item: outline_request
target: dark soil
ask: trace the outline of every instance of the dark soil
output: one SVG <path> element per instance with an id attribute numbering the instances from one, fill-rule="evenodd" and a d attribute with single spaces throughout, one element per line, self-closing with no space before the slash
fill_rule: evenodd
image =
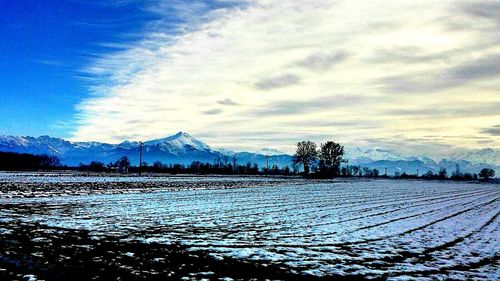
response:
<path id="1" fill-rule="evenodd" d="M 245 280 L 312 280 L 327 279 L 336 280 L 345 279 L 340 276 L 324 278 L 302 275 L 285 268 L 270 264 L 263 264 L 230 259 L 217 259 L 204 252 L 199 252 L 188 251 L 184 246 L 177 244 L 168 245 L 153 243 L 145 243 L 138 241 L 124 241 L 123 237 L 93 237 L 88 231 L 49 227 L 36 223 L 29 223 L 17 221 L 0 222 L 0 280 L 54 280 L 58 281 L 101 280 L 197 280 L 205 279 L 214 280 L 222 280 L 226 278 Z M 361 279 L 352 276 L 345 280 Z"/>

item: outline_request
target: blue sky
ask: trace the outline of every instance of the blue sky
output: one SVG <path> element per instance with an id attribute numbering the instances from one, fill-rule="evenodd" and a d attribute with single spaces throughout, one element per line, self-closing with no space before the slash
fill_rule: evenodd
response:
<path id="1" fill-rule="evenodd" d="M 98 1 L 71 0 L 67 1 L 18 0 L 0 2 L 0 70 L 1 74 L 0 83 L 0 134 L 25 135 L 49 135 L 59 137 L 69 137 L 75 129 L 78 111 L 76 107 L 80 102 L 98 93 L 91 91 L 92 87 L 102 84 L 107 85 L 117 81 L 109 81 L 107 75 L 93 73 L 85 69 L 99 58 L 122 51 L 145 37 L 149 28 L 161 26 L 163 32 L 170 34 L 179 34 L 179 28 L 189 22 L 192 27 L 197 26 L 194 22 L 197 16 L 203 16 L 208 10 L 233 5 L 230 1 L 215 2 L 211 1 L 193 1 L 192 6 L 181 1 L 170 1 L 165 5 L 156 1 L 130 1 L 126 0 Z"/>
<path id="2" fill-rule="evenodd" d="M 0 8 L 0 134 L 19 135 L 50 135 L 78 141 L 90 140 L 108 142 L 161 138 L 179 131 L 186 131 L 214 146 L 238 150 L 255 150 L 270 146 L 290 153 L 297 141 L 308 139 L 319 142 L 332 139 L 350 146 L 393 148 L 403 154 L 444 154 L 459 150 L 499 147 L 500 97 L 500 1 L 366 0 L 293 0 L 209 0 L 91 1 L 75 0 L 70 1 L 2 1 Z"/>
<path id="3" fill-rule="evenodd" d="M 46 134 L 68 138 L 72 129 L 71 124 L 75 118 L 76 113 L 75 105 L 90 95 L 87 88 L 93 82 L 88 80 L 88 73 L 81 72 L 93 59 L 106 53 L 116 51 L 118 46 L 109 47 L 104 43 L 129 43 L 141 38 L 141 31 L 146 23 L 155 19 L 155 15 L 141 8 L 140 4 L 133 2 L 121 4 L 97 4 L 92 1 L 48 1 L 18 0 L 0 2 L 0 70 L 2 74 L 0 80 L 0 134 L 27 135 L 42 135 Z"/>

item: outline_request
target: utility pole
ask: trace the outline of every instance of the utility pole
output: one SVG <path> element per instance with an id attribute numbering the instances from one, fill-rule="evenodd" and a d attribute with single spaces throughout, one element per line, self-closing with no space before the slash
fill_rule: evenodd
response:
<path id="1" fill-rule="evenodd" d="M 139 159 L 139 176 L 141 176 L 142 166 L 142 155 L 143 143 L 141 140 L 139 143 L 140 150 Z"/>
<path id="2" fill-rule="evenodd" d="M 419 169 L 416 170 L 417 178 L 419 177 Z"/>
<path id="3" fill-rule="evenodd" d="M 387 176 L 387 168 L 385 168 L 385 176 Z"/>

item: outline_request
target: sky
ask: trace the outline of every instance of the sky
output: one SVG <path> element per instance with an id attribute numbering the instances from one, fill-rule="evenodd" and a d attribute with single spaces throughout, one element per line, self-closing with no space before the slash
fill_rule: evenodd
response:
<path id="1" fill-rule="evenodd" d="M 459 150 L 489 148 L 500 149 L 500 1 L 359 0 L 331 1 L 300 0 L 292 1 L 262 0 L 234 1 L 230 0 L 182 1 L 168 0 L 146 1 L 121 0 L 105 1 L 33 1 L 0 1 L 0 134 L 19 135 L 49 135 L 79 141 L 89 140 L 116 143 L 125 140 L 149 140 L 185 131 L 213 146 L 237 150 L 255 150 L 270 146 L 290 153 L 297 141 L 308 139 L 319 142 L 334 140 L 348 146 L 392 148 L 404 154 L 445 154 Z"/>

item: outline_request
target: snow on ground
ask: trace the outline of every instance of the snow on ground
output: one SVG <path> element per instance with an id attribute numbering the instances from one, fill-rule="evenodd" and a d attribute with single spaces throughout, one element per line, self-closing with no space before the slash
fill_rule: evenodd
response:
<path id="1" fill-rule="evenodd" d="M 235 176 L 212 176 L 208 177 L 191 175 L 186 175 L 176 176 L 159 174 L 162 176 L 152 175 L 154 176 L 142 176 L 140 177 L 132 175 L 120 174 L 91 174 L 79 174 L 75 172 L 0 172 L 0 183 L 84 183 L 118 183 L 122 182 L 126 183 L 133 182 L 182 182 L 201 181 L 205 182 L 225 180 L 230 182 L 235 181 L 279 181 L 279 177 L 267 177 L 247 176 L 243 177 Z"/>
<path id="2" fill-rule="evenodd" d="M 8 204 L 30 205 L 37 204 L 42 207 L 38 212 L 13 214 L 0 210 L 0 220 L 15 217 L 54 226 L 92 230 L 95 235 L 125 235 L 132 240 L 138 238 L 148 242 L 174 243 L 179 241 L 195 250 L 207 250 L 215 257 L 228 257 L 285 265 L 305 274 L 324 275 L 334 274 L 370 277 L 386 277 L 393 280 L 430 278 L 435 279 L 461 279 L 498 280 L 500 263 L 500 189 L 498 185 L 443 182 L 379 180 L 359 182 L 319 183 L 288 186 L 239 189 L 187 190 L 138 194 L 94 195 L 63 197 L 10 199 Z"/>

